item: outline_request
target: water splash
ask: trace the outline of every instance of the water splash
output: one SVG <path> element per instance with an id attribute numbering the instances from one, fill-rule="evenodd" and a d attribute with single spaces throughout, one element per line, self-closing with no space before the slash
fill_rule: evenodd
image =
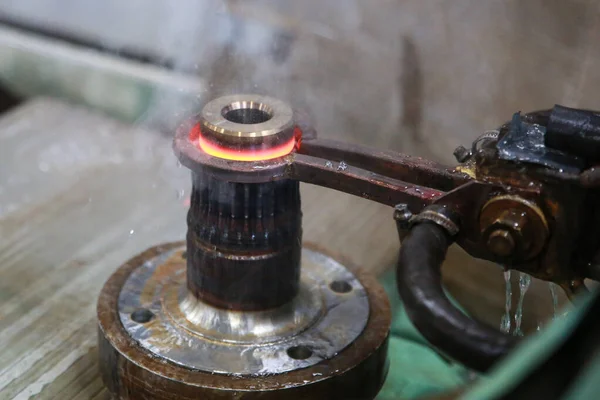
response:
<path id="1" fill-rule="evenodd" d="M 549 288 L 552 300 L 553 311 L 552 316 L 553 321 L 557 318 L 558 300 L 558 295 L 556 289 L 557 289 L 557 285 L 555 283 L 551 282 L 549 284 Z"/>
<path id="2" fill-rule="evenodd" d="M 525 295 L 531 283 L 531 276 L 525 273 L 520 273 L 519 280 L 519 298 L 515 315 L 515 329 L 513 334 L 516 336 L 523 336 L 523 333 L 521 329 L 521 325 L 523 313 L 523 304 Z"/>
<path id="3" fill-rule="evenodd" d="M 505 333 L 509 333 L 511 326 L 511 319 L 510 312 L 512 305 L 512 290 L 510 278 L 511 278 L 511 270 L 504 270 L 505 288 L 505 313 L 501 319 L 500 330 Z"/>

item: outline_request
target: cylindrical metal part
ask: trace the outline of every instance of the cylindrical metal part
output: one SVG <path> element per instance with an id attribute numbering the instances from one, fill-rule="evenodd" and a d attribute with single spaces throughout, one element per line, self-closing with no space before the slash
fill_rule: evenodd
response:
<path id="1" fill-rule="evenodd" d="M 253 311 L 274 308 L 292 300 L 299 291 L 301 245 L 302 241 L 300 195 L 298 181 L 280 180 L 263 183 L 238 183 L 216 178 L 209 171 L 195 170 L 192 175 L 193 186 L 188 221 L 187 248 L 187 282 L 190 292 L 198 299 L 216 307 L 233 310 Z M 210 102 L 200 112 L 200 119 L 190 134 L 191 140 L 197 143 L 199 149 L 214 157 L 242 161 L 273 157 L 295 143 L 293 112 L 285 103 L 269 97 L 250 95 L 223 96 Z"/>
<path id="2" fill-rule="evenodd" d="M 200 115 L 187 121 L 177 133 L 174 148 L 182 163 L 192 170 L 192 191 L 188 219 L 187 243 L 167 244 L 149 250 L 124 264 L 107 282 L 98 301 L 100 365 L 103 379 L 112 395 L 121 399 L 191 399 L 200 398 L 229 399 L 323 399 L 374 398 L 382 385 L 388 370 L 387 347 L 391 316 L 387 296 L 375 279 L 360 271 L 353 273 L 344 265 L 316 249 L 302 248 L 301 208 L 299 182 L 284 179 L 279 173 L 302 137 L 290 107 L 278 100 L 258 95 L 237 95 L 219 98 L 206 105 Z M 236 171 L 250 169 L 258 176 L 241 182 Z M 230 175 L 216 174 L 211 165 L 231 166 Z"/>
<path id="3" fill-rule="evenodd" d="M 298 182 L 286 180 L 265 183 L 245 184 L 222 181 L 207 174 L 194 173 L 190 208 L 188 215 L 187 254 L 187 285 L 192 294 L 202 301 L 222 308 L 240 310 L 263 310 L 279 306 L 293 299 L 299 287 L 302 228 L 301 202 Z"/>
<path id="4" fill-rule="evenodd" d="M 288 154 L 295 147 L 297 130 L 294 122 L 292 109 L 282 101 L 268 97 L 252 95 L 236 95 L 218 98 L 206 104 L 201 113 L 199 123 L 192 131 L 193 140 L 204 152 L 215 157 L 237 161 L 261 161 L 277 158 Z"/>

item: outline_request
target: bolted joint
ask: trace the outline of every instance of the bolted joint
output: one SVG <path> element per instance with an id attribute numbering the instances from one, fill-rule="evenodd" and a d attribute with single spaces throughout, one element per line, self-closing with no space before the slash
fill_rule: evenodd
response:
<path id="1" fill-rule="evenodd" d="M 481 236 L 489 251 L 495 256 L 505 260 L 522 261 L 530 259 L 538 255 L 545 244 L 549 234 L 546 220 L 542 211 L 535 203 L 517 196 L 504 195 L 495 197 L 485 204 L 480 215 L 480 222 Z"/>
<path id="2" fill-rule="evenodd" d="M 500 212 L 489 226 L 482 232 L 488 248 L 494 255 L 504 258 L 522 258 L 531 248 L 533 238 L 535 234 L 532 230 L 532 225 L 527 214 L 515 209 L 508 209 Z"/>
<path id="3" fill-rule="evenodd" d="M 451 236 L 455 236 L 459 231 L 459 216 L 451 209 L 445 205 L 434 204 L 427 207 L 420 213 L 412 217 L 410 221 L 410 226 L 424 222 L 432 222 L 442 227 Z"/>
<path id="4" fill-rule="evenodd" d="M 487 246 L 490 251 L 496 255 L 500 257 L 510 257 L 515 251 L 516 244 L 512 234 L 509 230 L 500 228 L 493 231 L 488 235 Z"/>

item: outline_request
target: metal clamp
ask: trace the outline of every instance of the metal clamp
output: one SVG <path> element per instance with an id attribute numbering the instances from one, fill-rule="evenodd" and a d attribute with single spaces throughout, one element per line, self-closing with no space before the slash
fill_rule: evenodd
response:
<path id="1" fill-rule="evenodd" d="M 449 208 L 447 206 L 435 204 L 427 207 L 420 213 L 411 217 L 409 223 L 409 229 L 416 224 L 424 222 L 431 222 L 436 224 L 441 227 L 452 237 L 458 234 L 459 230 L 458 219 L 457 215 Z"/>

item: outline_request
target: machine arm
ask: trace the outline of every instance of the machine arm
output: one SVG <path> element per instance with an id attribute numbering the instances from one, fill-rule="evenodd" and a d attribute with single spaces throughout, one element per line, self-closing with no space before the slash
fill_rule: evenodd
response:
<path id="1" fill-rule="evenodd" d="M 395 207 L 395 217 L 402 243 L 398 268 L 398 288 L 409 316 L 424 336 L 442 352 L 476 370 L 484 371 L 512 348 L 518 339 L 470 319 L 453 306 L 443 292 L 440 270 L 448 246 L 454 242 L 470 254 L 560 285 L 570 297 L 583 287 L 584 278 L 599 278 L 600 213 L 599 174 L 595 164 L 599 158 L 590 153 L 586 141 L 595 146 L 598 140 L 595 113 L 557 106 L 553 109 L 527 114 L 515 113 L 509 122 L 477 138 L 469 148 L 460 147 L 454 152 L 460 164 L 453 168 L 403 154 L 317 138 L 311 127 L 296 119 L 294 150 L 287 155 L 273 159 L 258 160 L 251 163 L 213 157 L 199 150 L 192 133 L 195 121 L 182 125 L 175 138 L 175 148 L 183 164 L 232 182 L 264 182 L 283 179 L 295 180 L 335 189 Z M 575 137 L 576 145 L 564 146 L 570 135 Z"/>

